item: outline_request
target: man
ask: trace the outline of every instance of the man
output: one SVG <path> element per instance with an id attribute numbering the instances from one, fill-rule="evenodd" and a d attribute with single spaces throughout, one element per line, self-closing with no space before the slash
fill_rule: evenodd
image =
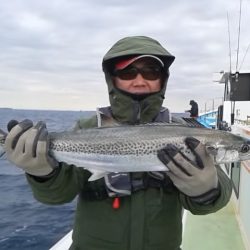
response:
<path id="1" fill-rule="evenodd" d="M 12 127 L 6 139 L 6 150 L 8 159 L 24 170 L 36 199 L 47 204 L 60 204 L 72 201 L 78 194 L 78 202 L 73 233 L 73 242 L 70 249 L 105 250 L 180 250 L 182 235 L 182 216 L 183 208 L 200 215 L 214 212 L 225 206 L 230 198 L 232 188 L 230 181 L 220 168 L 214 165 L 212 158 L 206 153 L 205 148 L 196 138 L 190 138 L 186 140 L 187 145 L 197 158 L 197 163 L 192 162 L 172 145 L 160 150 L 158 154 L 159 159 L 171 170 L 166 173 L 133 173 L 125 175 L 121 173 L 110 173 L 106 177 L 92 182 L 87 182 L 90 174 L 87 170 L 62 163 L 55 162 L 47 153 L 47 130 L 43 123 L 33 126 L 32 122 L 26 120 Z M 175 58 L 155 40 L 151 38 L 142 36 L 135 36 L 122 39 L 112 46 L 103 59 L 103 67 L 108 87 L 110 102 L 110 107 L 104 107 L 97 110 L 97 115 L 86 121 L 78 120 L 75 129 L 83 129 L 96 126 L 107 126 L 127 124 L 133 125 L 150 122 L 170 122 L 170 117 L 168 109 L 162 107 L 169 73 L 169 68 Z M 125 187 L 131 191 L 131 195 L 125 195 L 120 190 Z"/>
<path id="2" fill-rule="evenodd" d="M 189 104 L 191 105 L 191 109 L 186 111 L 187 112 L 189 112 L 190 113 L 190 117 L 195 118 L 199 117 L 198 116 L 198 106 L 197 102 L 193 101 L 195 100 L 190 100 L 190 103 Z"/>

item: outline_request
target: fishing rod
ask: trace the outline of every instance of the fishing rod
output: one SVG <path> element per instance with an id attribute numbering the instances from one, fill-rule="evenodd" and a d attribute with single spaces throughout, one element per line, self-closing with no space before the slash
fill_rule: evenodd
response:
<path id="1" fill-rule="evenodd" d="M 227 17 L 228 33 L 228 41 L 229 57 L 229 73 L 230 74 L 224 73 L 225 78 L 224 95 L 224 101 L 226 101 L 229 95 L 229 76 L 231 75 L 232 71 L 232 61 L 231 44 L 231 39 L 230 30 L 229 15 L 227 11 Z"/>
<path id="2" fill-rule="evenodd" d="M 241 24 L 242 8 L 242 0 L 240 0 L 239 18 L 238 33 L 237 51 L 236 68 L 235 73 L 235 77 L 238 77 L 239 73 L 238 69 L 239 55 L 240 40 L 241 28 Z M 235 101 L 232 101 L 231 104 L 231 125 L 235 124 L 234 123 L 235 113 Z M 230 74 L 231 76 L 231 71 Z M 237 79 L 236 80 L 237 82 Z"/>
<path id="3" fill-rule="evenodd" d="M 227 11 L 227 16 L 228 30 L 228 36 L 229 50 L 229 62 L 230 66 L 229 69 L 230 75 L 232 71 L 232 63 L 231 48 L 231 42 L 230 31 L 229 16 L 228 12 Z"/>
<path id="4" fill-rule="evenodd" d="M 242 7 L 242 0 L 240 0 L 240 6 L 239 15 L 239 19 L 238 34 L 238 38 L 237 53 L 236 68 L 236 73 L 238 70 L 238 65 L 239 51 L 240 38 L 241 26 L 241 15 L 242 11 L 241 13 Z"/>
<path id="5" fill-rule="evenodd" d="M 250 43 L 249 43 L 245 53 L 242 61 L 240 66 L 239 70 L 239 72 L 244 62 L 246 56 L 250 47 Z"/>

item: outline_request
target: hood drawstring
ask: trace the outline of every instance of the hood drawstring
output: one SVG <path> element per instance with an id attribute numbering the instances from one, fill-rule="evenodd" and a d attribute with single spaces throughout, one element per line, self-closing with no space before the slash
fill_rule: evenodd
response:
<path id="1" fill-rule="evenodd" d="M 140 123 L 141 115 L 141 110 L 140 103 L 137 101 L 135 101 L 134 108 L 135 116 L 136 116 L 135 120 L 135 124 L 139 124 Z"/>

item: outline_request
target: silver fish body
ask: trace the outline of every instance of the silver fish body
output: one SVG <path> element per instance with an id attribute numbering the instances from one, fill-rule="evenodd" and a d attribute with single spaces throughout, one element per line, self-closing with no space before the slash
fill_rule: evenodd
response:
<path id="1" fill-rule="evenodd" d="M 167 167 L 161 163 L 157 157 L 157 151 L 169 144 L 173 144 L 192 160 L 194 160 L 194 156 L 186 146 L 184 140 L 186 137 L 191 136 L 196 138 L 206 145 L 207 151 L 213 155 L 216 163 L 225 163 L 250 159 L 250 142 L 244 138 L 222 131 L 173 125 L 139 125 L 137 126 L 121 126 L 106 128 L 99 128 L 83 130 L 78 132 L 56 133 L 50 134 L 51 140 L 50 148 L 52 154 L 57 160 L 66 162 L 81 167 L 88 169 L 96 175 L 103 175 L 103 172 L 129 172 L 152 171 L 168 171 Z"/>
<path id="2" fill-rule="evenodd" d="M 87 169 L 94 174 L 89 179 L 94 180 L 103 176 L 108 172 L 130 172 L 153 171 L 168 171 L 167 167 L 161 163 L 157 156 L 157 151 L 169 144 L 173 144 L 179 148 L 182 152 L 192 160 L 194 160 L 194 156 L 186 146 L 184 142 L 185 137 L 194 137 L 203 143 L 206 147 L 208 152 L 213 155 L 216 163 L 225 163 L 250 159 L 250 141 L 245 138 L 223 131 L 201 128 L 197 128 L 175 125 L 152 124 L 148 125 L 128 126 L 120 126 L 105 128 L 99 128 L 87 129 L 74 132 L 55 132 L 49 134 L 50 139 L 49 152 L 57 161 L 63 162 Z"/>

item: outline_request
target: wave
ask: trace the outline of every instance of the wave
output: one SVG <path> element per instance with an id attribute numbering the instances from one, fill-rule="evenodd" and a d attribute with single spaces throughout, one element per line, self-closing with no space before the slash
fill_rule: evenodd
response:
<path id="1" fill-rule="evenodd" d="M 0 195 L 1 199 L 0 206 L 0 250 L 17 250 L 21 249 L 30 250 L 41 250 L 48 249 L 72 228 L 75 208 L 75 201 L 68 204 L 57 206 L 50 206 L 42 204 L 34 199 L 31 189 L 27 183 L 25 175 L 23 171 L 12 164 L 5 159 L 0 159 Z M 42 120 L 47 123 L 48 130 L 55 131 L 59 131 L 71 129 L 76 121 L 81 117 L 86 118 L 94 114 L 93 112 L 61 111 L 26 110 L 4 109 L 0 109 L 0 128 L 5 130 L 9 121 L 13 119 L 20 121 L 24 119 L 29 119 L 35 122 Z"/>

